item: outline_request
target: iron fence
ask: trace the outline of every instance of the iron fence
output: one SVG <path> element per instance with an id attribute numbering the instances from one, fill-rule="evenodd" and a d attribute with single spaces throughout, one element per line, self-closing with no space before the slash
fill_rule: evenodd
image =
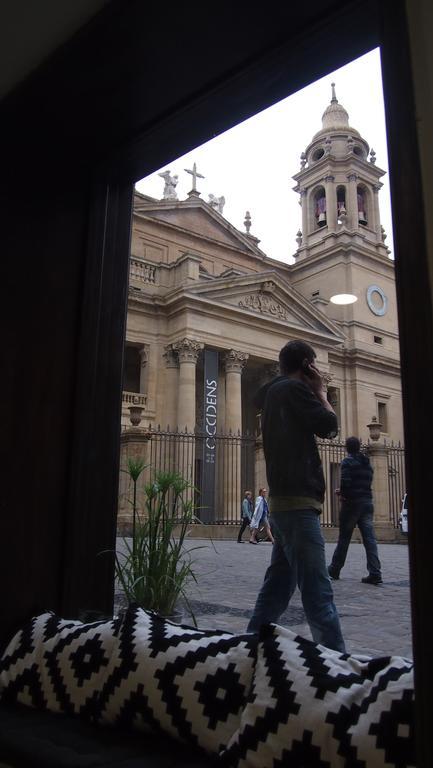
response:
<path id="1" fill-rule="evenodd" d="M 203 433 L 172 432 L 151 430 L 149 434 L 148 449 L 148 462 L 152 471 L 177 471 L 188 481 L 192 488 L 196 517 L 199 522 L 217 524 L 238 524 L 244 489 L 250 489 L 254 492 L 256 438 L 252 435 L 230 434 L 218 435 L 213 438 L 213 461 L 209 464 L 206 460 L 208 451 L 209 437 Z M 204 498 L 204 488 L 207 482 L 214 493 Z M 212 482 L 208 483 L 210 474 Z"/>
<path id="2" fill-rule="evenodd" d="M 327 527 L 333 527 L 338 526 L 340 500 L 334 491 L 340 486 L 340 466 L 342 459 L 346 456 L 345 443 L 338 440 L 321 440 L 317 439 L 317 444 L 322 463 L 326 487 L 321 520 L 322 526 Z"/>
<path id="3" fill-rule="evenodd" d="M 140 432 L 146 432 L 146 481 L 150 481 L 157 471 L 171 471 L 180 473 L 190 484 L 190 495 L 194 503 L 196 520 L 204 523 L 238 525 L 240 521 L 240 512 L 244 491 L 248 489 L 256 497 L 260 485 L 266 484 L 265 466 L 261 442 L 254 434 L 218 434 L 213 439 L 212 460 L 209 464 L 209 437 L 204 433 L 192 433 L 149 428 Z M 339 499 L 335 492 L 340 483 L 340 464 L 346 453 L 344 440 L 323 440 L 317 439 L 317 443 L 325 478 L 326 490 L 321 521 L 324 527 L 338 527 L 339 509 Z M 389 520 L 397 528 L 402 496 L 405 490 L 404 447 L 392 445 L 387 446 L 387 456 L 389 499 Z"/>
<path id="4" fill-rule="evenodd" d="M 400 445 L 389 444 L 387 448 L 388 487 L 389 489 L 389 518 L 391 523 L 397 528 L 399 524 L 399 517 L 401 509 L 403 497 L 406 490 L 405 459 L 404 448 Z"/>

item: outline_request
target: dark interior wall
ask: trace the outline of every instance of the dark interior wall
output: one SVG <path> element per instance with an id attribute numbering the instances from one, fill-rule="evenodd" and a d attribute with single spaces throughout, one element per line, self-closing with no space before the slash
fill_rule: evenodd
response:
<path id="1" fill-rule="evenodd" d="M 402 3 L 392 7 L 388 4 L 389 12 L 382 30 L 383 49 L 382 60 L 394 228 L 397 296 L 399 312 L 399 330 L 402 371 L 406 467 L 411 515 L 409 543 L 416 693 L 418 712 L 417 723 L 420 767 L 433 765 L 433 751 L 429 718 L 432 704 L 433 679 L 430 658 L 430 641 L 433 631 L 432 593 L 433 571 L 432 565 L 433 517 L 430 513 L 431 437 L 433 433 L 433 411 L 431 405 L 433 386 L 433 359 L 432 298 L 429 277 L 424 206 L 415 120 L 416 112 L 414 100 L 407 21 Z"/>
<path id="2" fill-rule="evenodd" d="M 2 629 L 8 630 L 9 619 L 21 618 L 34 607 L 58 606 L 62 585 L 61 575 L 66 517 L 64 513 L 67 499 L 68 464 L 71 454 L 71 412 L 74 404 L 76 363 L 84 251 L 87 202 L 85 190 L 71 185 L 59 186 L 56 193 L 40 179 L 28 179 L 29 191 L 22 202 L 24 180 L 21 176 L 2 184 L 0 207 L 4 215 L 2 230 L 2 332 L 1 421 L 3 438 L 1 442 L 1 497 L 2 555 L 0 563 Z"/>

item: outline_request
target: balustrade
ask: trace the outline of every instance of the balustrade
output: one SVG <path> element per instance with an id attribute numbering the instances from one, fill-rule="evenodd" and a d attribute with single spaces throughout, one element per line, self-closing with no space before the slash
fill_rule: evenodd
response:
<path id="1" fill-rule="evenodd" d="M 155 284 L 156 280 L 156 272 L 157 266 L 154 264 L 146 262 L 143 260 L 136 257 L 130 258 L 130 279 L 139 282 L 150 284 Z"/>

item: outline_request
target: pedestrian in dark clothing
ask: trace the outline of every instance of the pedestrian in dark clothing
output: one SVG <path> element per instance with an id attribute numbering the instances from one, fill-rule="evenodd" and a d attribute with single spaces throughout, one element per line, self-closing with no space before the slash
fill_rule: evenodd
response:
<path id="1" fill-rule="evenodd" d="M 241 528 L 240 528 L 237 541 L 241 543 L 243 533 L 247 527 L 249 527 L 253 514 L 254 510 L 254 506 L 251 491 L 246 490 L 244 493 L 244 498 L 242 502 L 241 511 Z"/>
<path id="2" fill-rule="evenodd" d="M 341 463 L 341 474 L 340 489 L 336 489 L 341 499 L 341 504 L 339 524 L 339 538 L 328 572 L 332 579 L 338 580 L 346 559 L 348 549 L 354 528 L 358 525 L 366 553 L 369 576 L 362 578 L 362 582 L 377 585 L 382 583 L 381 565 L 378 555 L 378 551 L 373 522 L 373 499 L 371 487 L 373 476 L 373 471 L 368 456 L 360 451 L 360 440 L 356 437 L 349 437 L 346 441 L 346 448 L 348 455 Z"/>
<path id="3" fill-rule="evenodd" d="M 314 435 L 325 438 L 335 436 L 338 426 L 335 414 L 327 399 L 322 377 L 314 362 L 316 355 L 311 346 L 301 341 L 292 341 L 284 346 L 279 356 L 281 374 L 259 390 L 255 403 L 261 411 L 261 423 L 269 491 L 269 505 L 275 542 L 272 549 L 272 557 L 247 630 L 256 633 L 262 624 L 276 622 L 285 610 L 297 585 L 300 589 L 304 608 L 314 641 L 335 650 L 344 652 L 345 648 L 338 615 L 333 600 L 332 588 L 326 565 L 324 541 L 319 522 L 325 488 L 323 471 Z"/>

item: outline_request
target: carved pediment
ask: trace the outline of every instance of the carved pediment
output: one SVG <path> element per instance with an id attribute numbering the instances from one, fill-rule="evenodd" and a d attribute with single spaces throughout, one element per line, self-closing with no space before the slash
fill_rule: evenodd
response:
<path id="1" fill-rule="evenodd" d="M 212 303 L 216 312 L 220 312 L 225 307 L 236 308 L 237 312 L 252 314 L 262 317 L 264 322 L 273 321 L 281 322 L 296 329 L 310 329 L 327 335 L 343 341 L 344 336 L 336 324 L 323 314 L 275 272 L 270 271 L 234 277 L 218 278 L 206 285 L 202 283 L 188 289 L 188 293 L 191 297 L 195 295 Z"/>
<path id="2" fill-rule="evenodd" d="M 256 311 L 263 314 L 267 314 L 282 320 L 289 320 L 290 314 L 286 307 L 267 294 L 259 292 L 260 293 L 251 293 L 240 299 L 238 303 L 239 307 Z"/>

